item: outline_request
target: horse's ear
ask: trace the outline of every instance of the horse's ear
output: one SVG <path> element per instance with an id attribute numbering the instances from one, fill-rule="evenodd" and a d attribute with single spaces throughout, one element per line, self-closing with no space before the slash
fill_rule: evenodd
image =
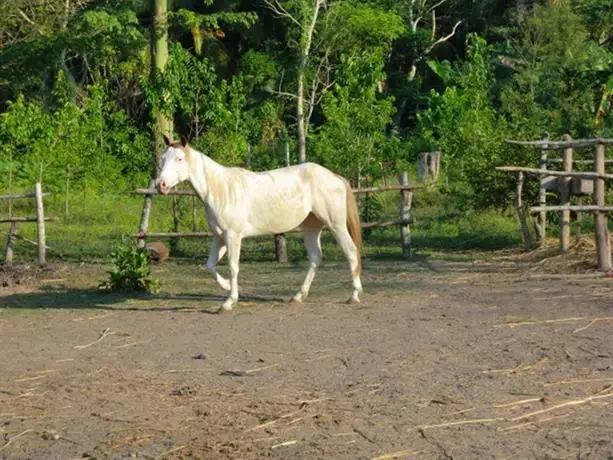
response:
<path id="1" fill-rule="evenodd" d="M 169 138 L 164 134 L 163 137 L 164 141 L 166 146 L 169 146 L 171 142 Z"/>
<path id="2" fill-rule="evenodd" d="M 181 145 L 184 147 L 186 147 L 188 143 L 187 137 L 183 136 L 181 138 Z"/>

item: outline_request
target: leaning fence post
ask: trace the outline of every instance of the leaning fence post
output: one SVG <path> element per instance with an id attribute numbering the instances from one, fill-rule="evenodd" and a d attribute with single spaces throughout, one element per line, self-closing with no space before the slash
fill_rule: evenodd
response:
<path id="1" fill-rule="evenodd" d="M 14 253 L 14 248 L 18 230 L 18 225 L 16 221 L 11 222 L 10 230 L 7 237 L 7 241 L 5 257 L 5 265 L 9 267 L 12 266 L 13 259 Z"/>
<path id="2" fill-rule="evenodd" d="M 537 225 L 536 225 L 539 243 L 544 246 L 546 235 L 546 211 L 542 210 L 537 217 Z M 546 131 L 542 138 L 543 143 L 542 143 L 540 151 L 540 160 L 539 165 L 540 169 L 547 169 L 547 151 L 549 135 Z M 545 175 L 541 175 L 540 179 L 539 196 L 539 207 L 544 208 L 546 205 L 546 193 L 545 182 L 547 178 Z"/>
<path id="3" fill-rule="evenodd" d="M 570 240 L 570 210 L 562 210 L 560 213 L 560 254 L 564 255 L 568 251 Z M 571 176 L 565 176 L 560 178 L 559 183 L 560 189 L 560 205 L 567 206 L 570 204 L 571 188 Z M 563 136 L 564 141 L 569 142 L 569 146 L 565 147 L 563 157 L 563 170 L 566 172 L 571 172 L 573 164 L 573 149 L 570 143 L 572 139 L 570 135 L 567 134 Z"/>
<path id="4" fill-rule="evenodd" d="M 146 243 L 145 236 L 144 236 L 147 232 L 148 228 L 150 215 L 152 204 L 152 194 L 146 194 L 145 196 L 144 203 L 139 226 L 139 236 L 137 242 L 138 248 L 144 248 Z M 152 190 L 154 188 L 155 184 L 154 180 L 151 180 L 149 186 L 149 190 Z"/>
<path id="5" fill-rule="evenodd" d="M 36 211 L 37 219 L 37 233 L 38 255 L 38 260 L 40 265 L 46 265 L 45 251 L 46 247 L 45 240 L 45 232 L 44 215 L 43 200 L 42 189 L 41 184 L 37 182 L 35 186 Z"/>
<path id="6" fill-rule="evenodd" d="M 596 248 L 597 252 L 598 268 L 603 271 L 611 271 L 611 254 L 608 227 L 606 214 L 601 211 L 596 211 L 595 216 Z M 599 142 L 596 146 L 594 157 L 594 167 L 595 172 L 602 176 L 595 179 L 594 184 L 595 203 L 597 207 L 605 207 L 605 181 L 603 176 L 605 173 L 605 148 L 604 144 Z"/>
<path id="7" fill-rule="evenodd" d="M 409 190 L 400 190 L 400 217 L 401 225 L 400 229 L 401 239 L 401 244 L 403 257 L 408 258 L 412 257 L 411 241 L 410 228 L 409 224 L 412 198 L 412 192 Z M 409 185 L 408 174 L 406 171 L 399 174 L 399 181 L 400 185 Z"/>
<path id="8" fill-rule="evenodd" d="M 518 178 L 516 188 L 516 205 L 518 217 L 520 224 L 522 234 L 522 238 L 524 245 L 525 250 L 529 250 L 533 249 L 534 245 L 533 239 L 528 224 L 526 213 L 523 204 L 522 199 L 524 179 L 524 173 L 519 171 Z"/>

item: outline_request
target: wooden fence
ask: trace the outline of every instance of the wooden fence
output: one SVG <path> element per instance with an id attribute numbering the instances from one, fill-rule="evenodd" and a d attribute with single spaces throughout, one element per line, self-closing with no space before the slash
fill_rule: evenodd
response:
<path id="1" fill-rule="evenodd" d="M 409 184 L 407 172 L 399 173 L 399 184 L 376 187 L 357 188 L 352 190 L 354 194 L 367 194 L 394 191 L 399 191 L 399 217 L 395 219 L 390 219 L 374 222 L 364 222 L 360 224 L 363 229 L 367 228 L 396 226 L 400 228 L 400 243 L 404 257 L 409 258 L 412 254 L 410 228 L 412 222 L 411 211 L 413 190 L 422 188 L 422 186 Z M 166 238 L 193 237 L 209 237 L 214 235 L 207 231 L 194 231 L 183 232 L 179 231 L 171 232 L 152 232 L 148 231 L 152 202 L 152 197 L 160 193 L 151 184 L 149 188 L 133 190 L 133 194 L 146 196 L 138 232 L 134 235 L 142 248 L 146 239 L 155 237 Z M 287 257 L 284 234 L 274 235 L 276 259 L 279 262 L 287 262 Z M 187 190 L 173 190 L 166 196 L 189 196 L 196 197 L 195 191 Z M 288 233 L 301 232 L 298 228 Z"/>
<path id="2" fill-rule="evenodd" d="M 36 217 L 17 217 L 10 215 L 5 218 L 0 218 L 0 223 L 10 223 L 10 228 L 8 233 L 5 256 L 5 265 L 11 266 L 13 262 L 15 243 L 18 236 L 18 223 L 31 223 L 35 222 L 37 225 L 37 237 L 38 261 L 40 265 L 46 265 L 46 245 L 45 222 L 58 220 L 56 217 L 44 217 L 44 210 L 43 197 L 51 195 L 48 193 L 43 193 L 41 183 L 36 183 L 34 192 L 21 194 L 0 195 L 0 200 L 9 200 L 10 203 L 13 199 L 35 198 L 36 208 Z"/>
<path id="3" fill-rule="evenodd" d="M 512 144 L 538 147 L 540 151 L 540 168 L 531 168 L 516 166 L 504 166 L 495 168 L 500 171 L 519 173 L 516 192 L 516 206 L 522 229 L 522 235 L 526 249 L 533 246 L 522 200 L 524 173 L 538 175 L 540 179 L 539 184 L 539 204 L 529 209 L 530 213 L 537 214 L 536 229 L 539 242 L 543 243 L 546 236 L 546 212 L 560 212 L 560 254 L 566 254 L 570 241 L 570 211 L 595 214 L 595 232 L 598 266 L 600 270 L 610 271 L 612 267 L 610 242 L 607 218 L 607 213 L 613 212 L 613 206 L 606 206 L 605 181 L 613 178 L 613 174 L 607 174 L 605 169 L 607 164 L 612 164 L 613 160 L 606 160 L 605 145 L 613 145 L 613 139 L 596 138 L 592 139 L 573 140 L 569 135 L 565 135 L 563 141 L 551 141 L 545 134 L 541 141 L 528 141 L 506 140 Z M 594 147 L 593 160 L 573 160 L 573 148 Z M 547 190 L 559 193 L 559 205 L 547 205 Z M 593 171 L 573 171 L 573 164 L 593 164 Z M 547 158 L 550 150 L 563 150 L 563 158 Z M 548 163 L 562 163 L 563 171 L 548 170 Z M 582 197 L 593 195 L 594 205 L 582 205 Z M 579 196 L 579 205 L 570 205 L 571 195 Z"/>

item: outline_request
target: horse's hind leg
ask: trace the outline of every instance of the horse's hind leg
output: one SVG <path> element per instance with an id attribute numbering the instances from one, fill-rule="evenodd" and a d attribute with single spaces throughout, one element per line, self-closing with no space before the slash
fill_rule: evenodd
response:
<path id="1" fill-rule="evenodd" d="M 360 278 L 360 271 L 359 256 L 357 248 L 345 224 L 345 223 L 331 226 L 331 230 L 342 249 L 349 263 L 352 275 L 353 292 L 347 303 L 359 303 L 359 296 L 363 290 Z"/>
<path id="2" fill-rule="evenodd" d="M 322 257 L 322 253 L 320 241 L 321 231 L 323 225 L 315 216 L 311 215 L 303 222 L 304 236 L 304 243 L 307 250 L 309 261 L 309 267 L 307 274 L 299 292 L 291 299 L 291 302 L 300 302 L 307 297 L 317 269 L 321 262 Z"/>
<path id="3" fill-rule="evenodd" d="M 209 255 L 207 262 L 207 268 L 214 276 L 219 285 L 225 290 L 229 291 L 231 289 L 231 285 L 229 281 L 218 273 L 216 269 L 216 266 L 219 261 L 224 255 L 226 251 L 226 246 L 224 241 L 222 237 L 218 236 L 214 236 Z"/>
<path id="4" fill-rule="evenodd" d="M 221 307 L 219 311 L 222 312 L 231 310 L 233 305 L 237 303 L 238 299 L 238 283 L 239 263 L 242 239 L 240 235 L 233 232 L 227 231 L 225 236 L 226 244 L 228 248 L 228 256 L 231 276 L 230 281 L 231 286 L 230 295 Z"/>

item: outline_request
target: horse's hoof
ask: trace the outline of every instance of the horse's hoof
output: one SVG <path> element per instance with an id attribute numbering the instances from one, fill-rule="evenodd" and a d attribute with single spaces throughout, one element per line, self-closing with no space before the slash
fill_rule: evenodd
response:
<path id="1" fill-rule="evenodd" d="M 225 314 L 232 313 L 232 307 L 228 307 L 220 306 L 218 310 L 217 309 L 216 314 Z"/>
<path id="2" fill-rule="evenodd" d="M 293 297 L 287 302 L 290 304 L 300 304 L 302 303 L 302 299 L 301 298 Z"/>
<path id="3" fill-rule="evenodd" d="M 352 296 L 346 302 L 346 304 L 355 305 L 361 304 L 359 299 Z"/>

